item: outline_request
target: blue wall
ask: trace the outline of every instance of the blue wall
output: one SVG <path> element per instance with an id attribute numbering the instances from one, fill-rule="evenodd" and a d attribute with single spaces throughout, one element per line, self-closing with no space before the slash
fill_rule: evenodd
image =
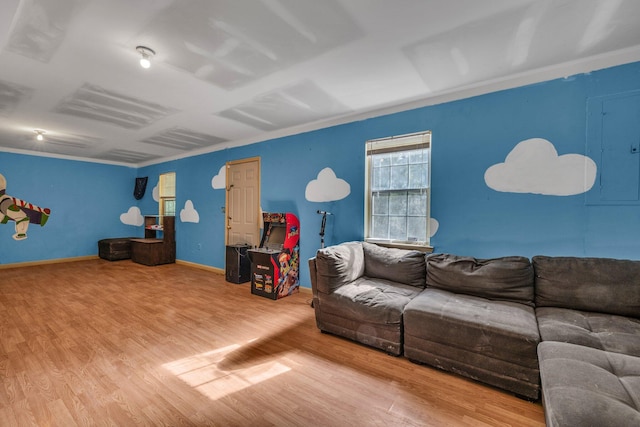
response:
<path id="1" fill-rule="evenodd" d="M 398 113 L 141 168 L 137 171 L 93 164 L 67 162 L 68 172 L 56 178 L 59 161 L 29 157 L 17 157 L 28 170 L 43 170 L 46 175 L 27 184 L 20 183 L 23 167 L 7 166 L 6 155 L 0 153 L 0 171 L 9 179 L 9 187 L 15 195 L 49 207 L 60 217 L 29 239 L 29 249 L 22 248 L 5 262 L 5 243 L 17 248 L 25 243 L 12 241 L 8 224 L 0 227 L 2 263 L 96 253 L 95 242 L 100 235 L 130 235 L 133 228 L 117 224 L 119 214 L 135 204 L 131 195 L 134 176 L 150 176 L 146 195 L 138 204 L 143 214 L 154 214 L 158 209 L 151 193 L 161 172 L 175 171 L 177 175 L 177 211 L 183 208 L 186 200 L 191 200 L 200 216 L 199 224 L 176 221 L 177 258 L 224 269 L 224 218 L 225 190 L 212 188 L 211 179 L 227 161 L 259 156 L 261 160 L 261 203 L 264 211 L 288 211 L 297 215 L 301 222 L 301 285 L 310 286 L 306 261 L 320 246 L 318 208 L 335 214 L 328 219 L 325 239 L 327 245 L 363 238 L 364 216 L 364 142 L 369 139 L 427 130 L 433 131 L 432 168 L 432 216 L 439 221 L 439 230 L 431 239 L 436 251 L 483 257 L 514 255 L 532 256 L 538 254 L 640 258 L 640 205 L 586 205 L 585 194 L 565 196 L 499 192 L 487 187 L 483 174 L 491 166 L 502 161 L 519 142 L 532 138 L 544 138 L 552 143 L 560 155 L 573 153 L 585 154 L 588 98 L 640 89 L 640 62 L 595 72 Z M 345 199 L 324 203 L 308 202 L 305 197 L 305 187 L 326 166 L 351 185 L 351 192 Z M 97 211 L 101 220 L 88 219 L 74 212 L 79 202 L 89 217 Z M 51 245 L 62 237 L 70 243 L 53 252 Z M 47 188 L 50 176 L 57 181 L 56 188 Z M 95 223 L 104 228 L 104 234 L 95 230 Z M 79 186 L 77 190 L 67 188 L 72 183 Z"/>
<path id="2" fill-rule="evenodd" d="M 103 238 L 117 236 L 142 235 L 142 231 L 135 227 L 124 225 L 119 217 L 135 200 L 133 196 L 134 180 L 136 169 L 95 163 L 65 160 L 0 152 L 0 172 L 7 181 L 7 194 L 41 207 L 51 209 L 50 218 L 44 226 L 30 224 L 26 240 L 17 241 L 12 238 L 15 228 L 13 220 L 0 225 L 0 264 L 6 264 L 83 256 L 97 254 L 97 241 Z"/>

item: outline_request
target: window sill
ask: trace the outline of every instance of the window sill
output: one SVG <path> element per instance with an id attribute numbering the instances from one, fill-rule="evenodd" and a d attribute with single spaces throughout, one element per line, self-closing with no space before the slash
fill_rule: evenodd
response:
<path id="1" fill-rule="evenodd" d="M 412 250 L 414 250 L 426 253 L 433 253 L 434 247 L 427 245 L 414 244 L 402 242 L 396 242 L 383 240 L 369 239 L 365 239 L 365 241 L 385 247 Z"/>

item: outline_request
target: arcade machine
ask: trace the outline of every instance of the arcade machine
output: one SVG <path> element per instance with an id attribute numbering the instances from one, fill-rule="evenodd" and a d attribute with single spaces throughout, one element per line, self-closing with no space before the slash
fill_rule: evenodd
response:
<path id="1" fill-rule="evenodd" d="M 292 213 L 270 213 L 264 212 L 263 216 L 264 226 L 260 246 L 254 249 L 249 249 L 247 253 L 251 262 L 251 293 L 275 300 L 290 295 L 299 291 L 299 219 Z"/>

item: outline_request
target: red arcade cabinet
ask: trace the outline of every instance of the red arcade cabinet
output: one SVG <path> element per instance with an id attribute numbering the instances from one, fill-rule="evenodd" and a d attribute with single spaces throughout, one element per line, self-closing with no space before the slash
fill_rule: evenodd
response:
<path id="1" fill-rule="evenodd" d="M 255 249 L 249 249 L 247 253 L 251 262 L 251 293 L 275 300 L 289 295 L 299 291 L 299 220 L 293 213 L 265 213 L 263 215 L 264 226 L 260 247 Z"/>

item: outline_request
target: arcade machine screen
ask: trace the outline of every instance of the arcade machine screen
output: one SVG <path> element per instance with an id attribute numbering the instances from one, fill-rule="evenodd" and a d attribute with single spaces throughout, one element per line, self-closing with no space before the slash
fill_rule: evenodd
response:
<path id="1" fill-rule="evenodd" d="M 272 224 L 270 227 L 269 233 L 265 242 L 264 247 L 268 250 L 281 251 L 283 247 L 286 235 L 286 228 L 284 224 L 280 224 L 276 225 Z"/>

